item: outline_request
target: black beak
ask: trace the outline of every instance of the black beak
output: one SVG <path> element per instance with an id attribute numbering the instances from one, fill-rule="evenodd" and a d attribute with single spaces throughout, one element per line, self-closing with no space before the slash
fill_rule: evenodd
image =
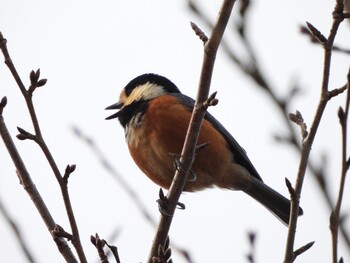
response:
<path id="1" fill-rule="evenodd" d="M 105 110 L 113 110 L 122 108 L 124 104 L 120 102 L 118 102 L 116 103 L 111 105 L 105 108 Z M 112 115 L 104 119 L 108 120 L 112 119 L 117 118 L 119 117 L 120 111 L 116 112 L 118 113 L 115 113 Z"/>

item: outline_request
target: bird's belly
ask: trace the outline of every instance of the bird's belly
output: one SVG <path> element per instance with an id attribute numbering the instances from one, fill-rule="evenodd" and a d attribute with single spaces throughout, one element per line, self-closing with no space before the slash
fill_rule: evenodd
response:
<path id="1" fill-rule="evenodd" d="M 168 189 L 170 186 L 174 176 L 176 168 L 181 169 L 179 165 L 179 161 L 186 132 L 185 130 L 183 136 L 180 136 L 181 140 L 176 141 L 176 133 L 168 133 L 171 135 L 167 138 L 164 138 L 161 134 L 145 135 L 141 131 L 133 133 L 138 135 L 137 139 L 135 136 L 137 144 L 129 144 L 129 150 L 131 155 L 135 162 L 142 171 L 145 174 L 155 183 L 163 188 Z M 211 188 L 219 179 L 224 174 L 223 170 L 228 166 L 229 158 L 222 158 L 220 152 L 215 152 L 215 147 L 209 142 L 204 140 L 200 137 L 198 144 L 207 143 L 209 144 L 203 149 L 196 153 L 195 159 L 187 180 L 184 190 L 191 192 L 200 190 L 204 188 Z M 174 141 L 171 143 L 168 141 Z"/>
<path id="2" fill-rule="evenodd" d="M 176 160 L 180 158 L 181 151 L 183 146 L 191 116 L 191 112 L 176 102 L 176 99 L 170 96 L 163 96 L 150 102 L 141 123 L 129 131 L 132 136 L 132 141 L 128 141 L 129 150 L 132 157 L 140 169 L 155 183 L 164 188 L 169 188 L 176 170 Z M 232 161 L 232 157 L 225 140 L 208 121 L 204 120 L 198 140 L 198 145 L 208 143 L 206 147 L 200 150 L 196 153 L 194 162 L 185 187 L 184 191 L 195 191 L 210 187 L 220 182 L 227 171 L 227 169 Z"/>

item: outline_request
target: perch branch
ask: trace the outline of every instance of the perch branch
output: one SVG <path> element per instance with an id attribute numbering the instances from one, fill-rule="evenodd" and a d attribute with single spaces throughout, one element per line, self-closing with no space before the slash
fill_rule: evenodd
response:
<path id="1" fill-rule="evenodd" d="M 73 133 L 89 147 L 91 151 L 95 154 L 97 158 L 100 162 L 102 166 L 113 178 L 121 187 L 127 194 L 133 202 L 147 222 L 151 224 L 154 228 L 158 227 L 156 221 L 152 215 L 147 209 L 145 205 L 140 197 L 136 191 L 128 183 L 123 177 L 113 166 L 107 159 L 104 154 L 93 139 L 85 134 L 82 130 L 74 126 L 72 129 Z M 190 252 L 185 249 L 181 247 L 173 241 L 172 244 L 173 251 L 175 251 L 178 253 L 189 263 L 193 262 Z M 204 145 L 201 147 L 205 147 Z"/>
<path id="2" fill-rule="evenodd" d="M 197 97 L 186 137 L 180 159 L 181 166 L 185 168 L 183 171 L 177 170 L 167 196 L 169 202 L 166 208 L 166 213 L 162 214 L 149 256 L 148 263 L 152 263 L 154 257 L 157 257 L 159 248 L 165 246 L 173 216 L 166 216 L 168 215 L 173 215 L 179 199 L 185 185 L 189 173 L 194 160 L 194 156 L 198 137 L 203 118 L 206 110 L 201 104 L 207 100 L 213 71 L 216 54 L 231 13 L 235 0 L 224 0 L 218 15 L 217 21 L 210 36 L 208 41 L 204 45 L 204 55 Z"/>

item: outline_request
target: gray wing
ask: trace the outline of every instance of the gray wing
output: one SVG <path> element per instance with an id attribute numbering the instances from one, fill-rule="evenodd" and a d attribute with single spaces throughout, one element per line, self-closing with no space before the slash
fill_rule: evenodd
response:
<path id="1" fill-rule="evenodd" d="M 208 112 L 207 111 L 204 118 L 212 124 L 223 136 L 226 140 L 232 153 L 233 159 L 234 161 L 247 169 L 251 175 L 258 179 L 262 182 L 262 179 L 257 171 L 249 159 L 245 151 L 219 121 Z M 178 99 L 180 103 L 189 107 L 192 111 L 195 101 L 191 98 L 183 94 L 171 94 Z"/>

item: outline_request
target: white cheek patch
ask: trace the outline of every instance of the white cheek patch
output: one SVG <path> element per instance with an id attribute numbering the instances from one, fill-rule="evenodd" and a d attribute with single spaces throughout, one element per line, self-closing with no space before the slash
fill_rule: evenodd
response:
<path id="1" fill-rule="evenodd" d="M 153 83 L 148 83 L 140 85 L 133 89 L 129 96 L 125 97 L 125 93 L 120 96 L 124 98 L 124 107 L 128 106 L 135 102 L 142 101 L 147 101 L 161 96 L 166 94 L 163 87 Z M 125 128 L 125 134 L 126 142 L 130 145 L 137 146 L 143 137 L 141 126 L 144 119 L 144 112 L 137 112 L 131 119 Z"/>
<path id="2" fill-rule="evenodd" d="M 144 100 L 148 100 L 161 96 L 165 94 L 163 87 L 153 83 L 147 83 L 139 86 L 133 89 L 133 90 L 130 95 L 126 98 L 125 103 L 125 105 L 130 105 L 132 102 L 137 101 Z"/>

